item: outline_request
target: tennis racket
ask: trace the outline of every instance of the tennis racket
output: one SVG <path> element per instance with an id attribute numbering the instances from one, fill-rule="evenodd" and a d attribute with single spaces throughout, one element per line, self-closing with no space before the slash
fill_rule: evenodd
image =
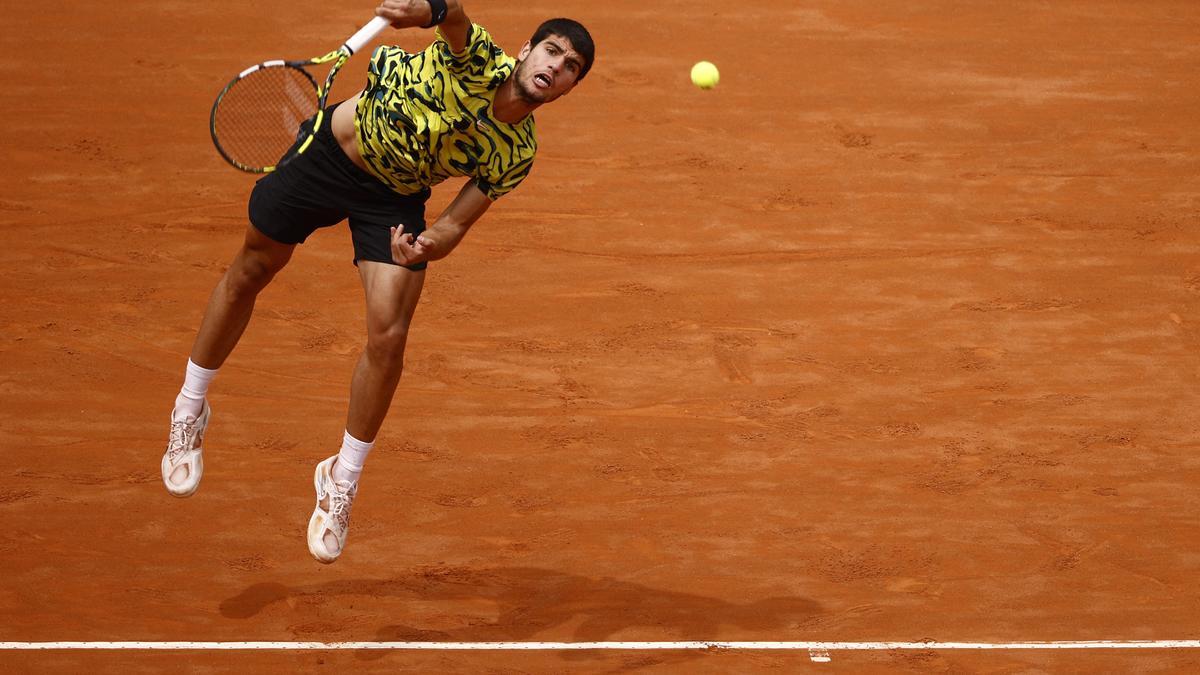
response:
<path id="1" fill-rule="evenodd" d="M 325 103 L 333 82 L 342 65 L 356 52 L 378 35 L 390 23 L 387 19 L 376 17 L 347 40 L 341 47 L 322 56 L 302 61 L 273 60 L 254 65 L 238 74 L 218 95 L 210 113 L 210 131 L 215 147 L 222 157 L 236 168 L 253 173 L 270 173 L 307 149 L 323 122 Z M 319 85 L 305 67 L 333 62 L 323 85 Z M 316 115 L 311 129 L 301 129 L 302 123 Z M 285 153 L 296 144 L 298 148 L 285 158 Z"/>

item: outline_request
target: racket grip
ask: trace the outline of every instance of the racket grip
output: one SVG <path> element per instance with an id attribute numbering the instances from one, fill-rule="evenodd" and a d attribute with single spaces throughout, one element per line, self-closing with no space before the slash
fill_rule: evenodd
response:
<path id="1" fill-rule="evenodd" d="M 347 40 L 341 48 L 352 55 L 373 39 L 386 28 L 390 25 L 389 20 L 377 16 Z"/>

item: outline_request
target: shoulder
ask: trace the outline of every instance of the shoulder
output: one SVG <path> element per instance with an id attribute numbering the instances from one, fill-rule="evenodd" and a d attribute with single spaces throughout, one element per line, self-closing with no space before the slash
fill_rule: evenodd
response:
<path id="1" fill-rule="evenodd" d="M 369 71 L 378 72 L 391 70 L 416 58 L 421 58 L 424 54 L 423 52 L 411 53 L 401 47 L 392 45 L 380 45 L 372 51 L 368 67 Z"/>

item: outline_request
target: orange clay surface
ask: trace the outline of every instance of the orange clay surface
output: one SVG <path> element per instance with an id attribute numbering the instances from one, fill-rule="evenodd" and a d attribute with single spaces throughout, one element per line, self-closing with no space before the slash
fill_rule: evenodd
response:
<path id="1" fill-rule="evenodd" d="M 241 243 L 253 178 L 222 163 L 207 138 L 209 104 L 230 76 L 257 60 L 320 54 L 371 18 L 371 2 L 130 2 L 5 5 L 0 223 L 0 641 L 99 640 L 527 641 L 734 640 L 1175 640 L 1200 638 L 1200 452 L 1200 123 L 1200 7 L 1193 1 L 877 2 L 471 2 L 469 13 L 513 53 L 543 17 L 572 15 L 593 29 L 601 59 L 570 96 L 538 112 L 541 152 L 528 182 L 496 205 L 449 259 L 432 264 L 395 402 L 364 474 L 346 555 L 332 567 L 311 560 L 304 543 L 314 464 L 338 448 L 352 367 L 364 344 L 362 295 L 344 225 L 314 235 L 261 298 L 248 332 L 214 383 L 203 487 L 192 499 L 171 499 L 159 479 L 168 415 L 208 293 Z M 0 652 L 0 670 L 293 670 L 324 666 L 428 672 L 1040 672 L 1197 672 L 1200 651 L 834 653 L 832 664 L 811 664 L 807 652 L 373 653 Z M 688 83 L 689 66 L 703 58 L 721 67 L 721 85 L 704 93 Z M 344 68 L 335 97 L 355 91 L 366 67 L 361 55 Z M 430 36 L 411 30 L 386 38 L 419 49 Z M 429 209 L 436 215 L 458 186 L 438 189 Z"/>

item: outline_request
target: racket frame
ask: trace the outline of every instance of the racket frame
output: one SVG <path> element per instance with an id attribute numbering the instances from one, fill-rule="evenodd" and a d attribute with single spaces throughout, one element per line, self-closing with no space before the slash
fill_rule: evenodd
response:
<path id="1" fill-rule="evenodd" d="M 324 120 L 325 104 L 334 79 L 344 63 L 354 54 L 390 25 L 389 21 L 381 17 L 376 17 L 348 39 L 337 49 L 321 56 L 306 60 L 270 60 L 248 67 L 231 80 L 218 94 L 210 112 L 210 136 L 219 154 L 234 167 L 246 172 L 265 174 L 276 170 L 288 161 L 304 152 L 311 144 Z M 251 74 L 263 68 L 289 67 L 298 70 L 311 82 L 317 95 L 317 111 L 312 129 L 295 152 L 275 165 L 260 167 L 248 166 L 231 157 L 221 145 L 216 130 L 217 111 L 225 95 L 240 81 Z M 305 67 L 332 62 L 332 66 L 321 86 Z"/>

